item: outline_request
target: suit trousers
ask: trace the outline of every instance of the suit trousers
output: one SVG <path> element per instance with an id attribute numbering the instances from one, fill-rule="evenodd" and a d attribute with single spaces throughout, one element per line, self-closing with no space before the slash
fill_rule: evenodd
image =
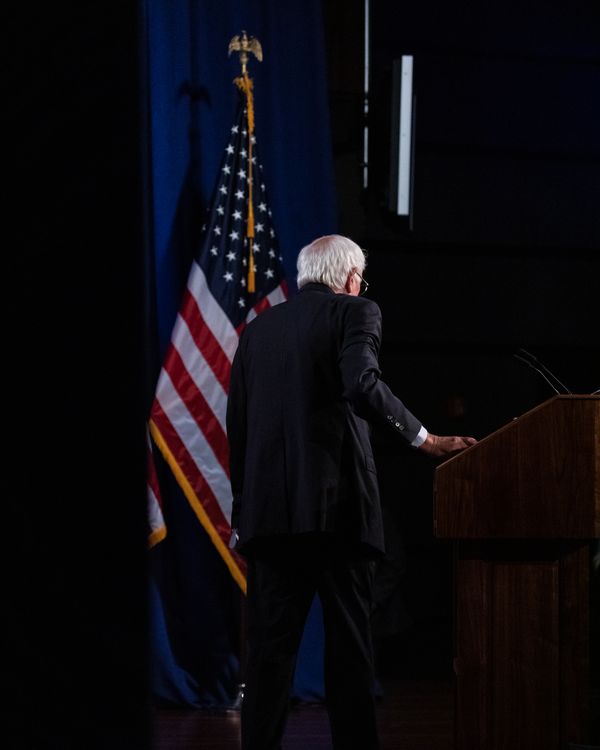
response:
<path id="1" fill-rule="evenodd" d="M 326 702 L 334 750 L 375 750 L 379 747 L 376 720 L 374 660 L 370 624 L 374 570 L 374 563 L 326 534 L 302 534 L 295 536 L 278 537 L 276 541 L 257 545 L 248 561 L 247 622 L 247 654 L 244 677 L 245 685 L 241 713 L 242 750 L 280 750 L 288 714 L 296 659 L 307 615 L 315 594 L 319 595 L 322 605 L 325 640 L 325 660 L 324 669 Z"/>

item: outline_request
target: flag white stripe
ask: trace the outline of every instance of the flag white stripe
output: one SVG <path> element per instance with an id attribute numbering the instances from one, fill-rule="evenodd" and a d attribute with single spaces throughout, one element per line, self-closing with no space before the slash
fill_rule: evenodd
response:
<path id="1" fill-rule="evenodd" d="M 164 527 L 164 520 L 161 508 L 158 500 L 151 486 L 148 484 L 148 520 L 151 531 Z"/>
<path id="2" fill-rule="evenodd" d="M 281 285 L 280 285 L 267 295 L 267 299 L 268 299 L 271 306 L 276 306 L 275 305 L 285 301 L 287 298 L 285 294 Z"/>
<path id="3" fill-rule="evenodd" d="M 230 362 L 232 361 L 238 344 L 238 335 L 230 320 L 212 294 L 208 285 L 203 271 L 199 264 L 194 261 L 188 280 L 188 288 L 199 307 L 205 322 L 224 351 Z"/>
<path id="4" fill-rule="evenodd" d="M 207 440 L 193 418 L 186 405 L 179 396 L 167 372 L 163 370 L 161 391 L 157 395 L 157 400 L 189 454 L 195 464 L 198 471 L 204 478 L 212 491 L 226 519 L 230 518 L 232 499 L 230 482 L 228 477 Z"/>
<path id="5" fill-rule="evenodd" d="M 147 502 L 148 522 L 151 534 L 159 529 L 164 528 L 165 524 L 161 506 L 159 499 L 153 487 L 153 483 L 158 481 L 154 471 L 154 463 L 152 443 L 148 426 L 146 424 L 146 435 L 148 454 L 148 461 L 152 468 L 148 468 L 147 491 Z"/>
<path id="6" fill-rule="evenodd" d="M 209 405 L 224 431 L 227 429 L 225 420 L 227 395 L 220 383 L 214 375 L 208 363 L 200 350 L 196 345 L 186 322 L 179 314 L 172 340 L 172 344 L 178 352 L 190 377 Z"/>

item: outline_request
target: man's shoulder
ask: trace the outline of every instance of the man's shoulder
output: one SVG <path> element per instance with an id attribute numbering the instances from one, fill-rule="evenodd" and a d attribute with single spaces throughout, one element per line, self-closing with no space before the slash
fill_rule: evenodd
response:
<path id="1" fill-rule="evenodd" d="M 344 293 L 332 293 L 326 294 L 318 290 L 307 289 L 302 291 L 289 300 L 294 304 L 302 305 L 305 304 L 314 304 L 318 303 L 343 308 L 348 308 L 356 310 L 368 310 L 379 311 L 379 307 L 375 301 L 366 297 L 360 296 L 356 296 Z"/>
<path id="2" fill-rule="evenodd" d="M 345 295 L 337 295 L 343 297 L 348 305 L 358 310 L 375 310 L 379 311 L 380 309 L 377 303 L 372 299 L 362 296 L 356 296 L 344 294 Z"/>
<path id="3" fill-rule="evenodd" d="M 365 297 L 348 295 L 336 295 L 344 299 L 340 300 L 340 305 L 346 315 L 352 318 L 377 319 L 381 319 L 381 312 L 377 303 L 373 300 Z"/>
<path id="4" fill-rule="evenodd" d="M 242 333 L 246 336 L 250 335 L 273 322 L 278 318 L 287 314 L 287 310 L 290 300 L 286 300 L 275 305 L 266 308 L 244 326 Z"/>
<path id="5" fill-rule="evenodd" d="M 302 316 L 305 311 L 311 310 L 312 315 L 315 311 L 324 312 L 327 308 L 335 321 L 336 319 L 340 325 L 362 326 L 369 327 L 380 325 L 381 317 L 381 312 L 377 303 L 369 298 L 341 293 L 324 294 L 317 291 L 313 293 L 309 292 L 300 293 L 292 301 L 290 311 L 294 316 L 298 315 Z"/>
<path id="6" fill-rule="evenodd" d="M 264 310 L 245 326 L 244 333 L 247 338 L 272 326 L 283 325 L 291 318 L 303 315 L 303 307 L 306 312 L 314 306 L 333 306 L 344 319 L 347 315 L 351 318 L 380 319 L 381 315 L 380 309 L 377 303 L 369 298 L 344 294 L 331 294 L 327 295 L 320 293 L 310 294 L 310 291 L 296 294 L 283 302 Z"/>

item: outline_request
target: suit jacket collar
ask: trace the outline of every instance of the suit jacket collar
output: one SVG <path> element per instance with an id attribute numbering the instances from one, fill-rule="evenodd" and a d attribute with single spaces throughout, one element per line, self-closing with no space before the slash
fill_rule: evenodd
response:
<path id="1" fill-rule="evenodd" d="M 299 291 L 301 293 L 305 291 L 314 291 L 335 294 L 333 290 L 325 284 L 316 282 L 309 282 L 302 287 Z"/>

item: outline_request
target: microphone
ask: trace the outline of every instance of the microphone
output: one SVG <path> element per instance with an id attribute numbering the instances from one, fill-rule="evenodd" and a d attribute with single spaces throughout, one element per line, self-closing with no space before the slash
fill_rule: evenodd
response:
<path id="1" fill-rule="evenodd" d="M 527 364 L 528 364 L 539 372 L 550 384 L 557 393 L 560 393 L 550 382 L 544 373 L 550 376 L 554 381 L 557 384 L 563 389 L 566 394 L 571 394 L 571 390 L 563 383 L 534 355 L 523 348 L 519 348 L 519 352 L 527 358 Z"/>
<path id="2" fill-rule="evenodd" d="M 513 356 L 518 360 L 527 366 L 532 368 L 542 376 L 558 396 L 560 393 L 554 385 L 546 376 L 542 370 L 537 367 L 531 362 L 518 354 L 514 353 Z"/>

